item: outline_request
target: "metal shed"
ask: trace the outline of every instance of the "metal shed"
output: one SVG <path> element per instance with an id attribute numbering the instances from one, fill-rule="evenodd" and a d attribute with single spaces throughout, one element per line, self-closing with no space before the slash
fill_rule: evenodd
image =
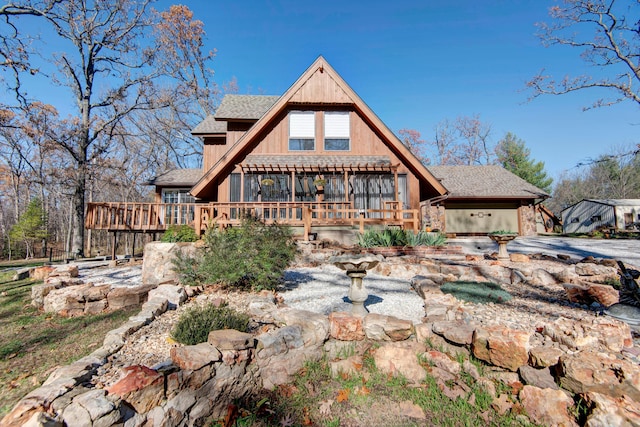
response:
<path id="1" fill-rule="evenodd" d="M 619 231 L 637 229 L 640 223 L 640 199 L 584 199 L 579 202 L 566 208 L 562 211 L 563 229 L 564 233 L 586 233 L 600 229 L 611 229 Z"/>

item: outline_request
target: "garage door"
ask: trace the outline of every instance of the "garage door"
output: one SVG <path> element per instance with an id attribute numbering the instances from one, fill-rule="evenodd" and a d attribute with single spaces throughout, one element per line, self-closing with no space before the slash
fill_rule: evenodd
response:
<path id="1" fill-rule="evenodd" d="M 466 208 L 446 208 L 445 212 L 446 226 L 446 232 L 451 233 L 486 233 L 499 230 L 505 230 L 519 232 L 518 221 L 518 210 L 513 208 L 505 209 L 488 209 Z"/>

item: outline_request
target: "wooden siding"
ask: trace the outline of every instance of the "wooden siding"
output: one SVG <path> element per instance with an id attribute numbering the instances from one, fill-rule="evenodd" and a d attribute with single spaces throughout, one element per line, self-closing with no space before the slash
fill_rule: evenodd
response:
<path id="1" fill-rule="evenodd" d="M 223 157 L 228 150 L 245 132 L 240 130 L 227 130 L 226 143 L 224 144 L 204 144 L 203 151 L 203 170 L 206 171 L 212 167 L 219 159 Z"/>
<path id="2" fill-rule="evenodd" d="M 298 157 L 310 155 L 315 156 L 334 156 L 338 155 L 353 156 L 361 155 L 372 156 L 388 156 L 392 165 L 398 165 L 398 174 L 407 174 L 407 181 L 409 197 L 408 204 L 413 209 L 417 209 L 420 202 L 420 184 L 417 178 L 389 148 L 382 139 L 356 111 L 350 111 L 350 151 L 328 151 L 324 149 L 324 111 L 315 107 L 316 138 L 314 151 L 289 151 L 289 123 L 288 112 L 297 109 L 294 107 L 278 115 L 274 124 L 268 128 L 258 141 L 247 154 L 268 155 L 287 155 Z M 229 200 L 229 175 L 219 181 L 217 202 L 224 202 Z M 229 144 L 235 143 L 240 137 L 240 132 L 231 132 L 227 146 L 207 146 L 214 156 L 223 156 L 221 148 L 228 149 Z M 240 172 L 239 167 L 228 170 L 230 172 Z M 331 111 L 342 111 L 347 110 L 331 108 Z M 310 110 L 305 108 L 300 105 L 299 110 Z"/>
<path id="3" fill-rule="evenodd" d="M 328 73 L 324 72 L 324 68 L 320 65 L 309 78 L 290 98 L 290 102 L 295 103 L 300 103 L 304 104 L 321 102 L 325 103 L 342 104 L 349 104 L 353 103 L 353 99 L 348 95 L 338 82 L 335 81 Z"/>

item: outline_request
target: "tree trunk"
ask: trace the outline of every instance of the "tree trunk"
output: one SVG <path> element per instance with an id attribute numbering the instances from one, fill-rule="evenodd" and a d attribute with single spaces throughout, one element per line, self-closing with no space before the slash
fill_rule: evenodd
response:
<path id="1" fill-rule="evenodd" d="M 72 251 L 74 256 L 83 257 L 84 255 L 84 224 L 85 196 L 86 178 L 84 165 L 79 165 L 79 169 L 75 185 L 75 190 L 73 198 L 73 228 Z"/>

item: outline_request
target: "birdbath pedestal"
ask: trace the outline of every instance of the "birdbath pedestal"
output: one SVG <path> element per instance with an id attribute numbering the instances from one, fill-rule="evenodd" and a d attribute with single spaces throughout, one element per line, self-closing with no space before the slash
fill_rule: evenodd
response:
<path id="1" fill-rule="evenodd" d="M 348 293 L 348 297 L 352 304 L 352 315 L 365 316 L 369 311 L 364 307 L 364 303 L 368 297 L 368 293 L 362 279 L 367 275 L 366 271 L 376 266 L 380 260 L 378 257 L 370 255 L 340 255 L 332 258 L 330 261 L 339 268 L 345 271 L 347 275 L 351 280 L 350 287 Z"/>
<path id="2" fill-rule="evenodd" d="M 507 243 L 513 240 L 517 237 L 517 234 L 488 234 L 488 237 L 495 242 L 498 243 L 498 260 L 503 261 L 509 261 L 509 255 L 507 249 Z"/>

